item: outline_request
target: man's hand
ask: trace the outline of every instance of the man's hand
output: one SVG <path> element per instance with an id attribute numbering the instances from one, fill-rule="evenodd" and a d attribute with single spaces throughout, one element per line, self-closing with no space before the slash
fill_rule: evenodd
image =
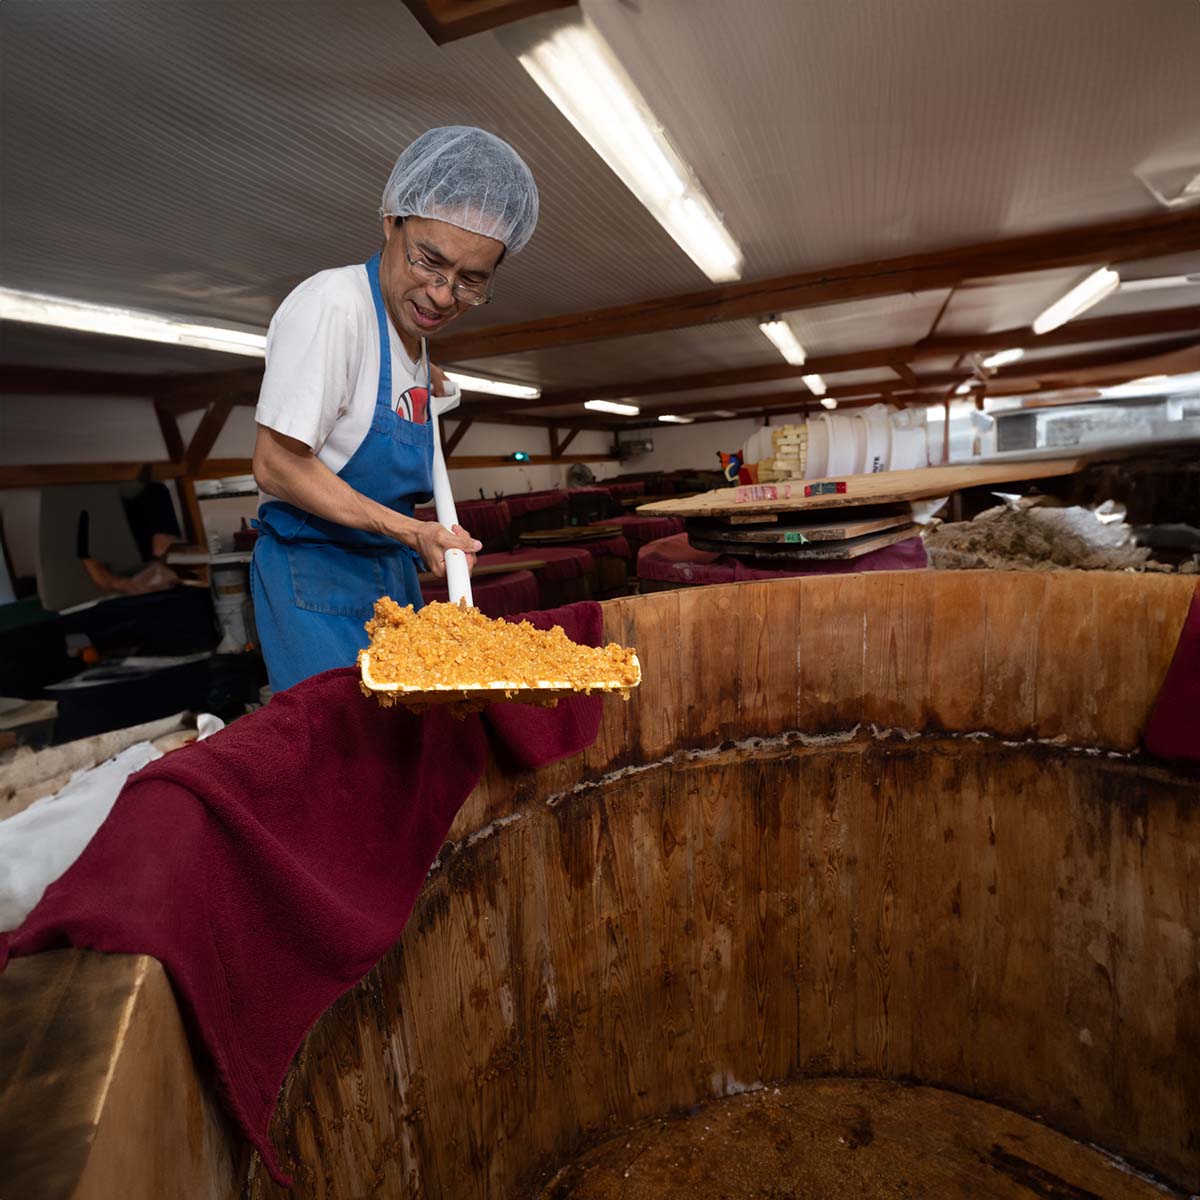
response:
<path id="1" fill-rule="evenodd" d="M 435 576 L 445 577 L 445 552 L 450 549 L 461 549 L 467 554 L 469 568 L 473 568 L 477 551 L 482 550 L 482 544 L 471 536 L 459 525 L 455 525 L 452 532 L 436 521 L 421 521 L 415 535 L 415 548 L 424 560 L 429 569 Z"/>

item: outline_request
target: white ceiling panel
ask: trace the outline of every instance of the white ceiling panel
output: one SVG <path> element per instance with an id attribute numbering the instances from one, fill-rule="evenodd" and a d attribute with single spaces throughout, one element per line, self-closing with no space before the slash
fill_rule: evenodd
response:
<path id="1" fill-rule="evenodd" d="M 1121 288 L 1087 312 L 1087 317 L 1103 317 L 1190 308 L 1200 313 L 1200 276 L 1197 283 L 1187 286 L 1165 288 L 1146 291 L 1128 292 Z"/>
<path id="2" fill-rule="evenodd" d="M 606 36 L 712 197 L 745 252 L 747 277 L 862 261 L 1161 210 L 1135 172 L 1200 162 L 1200 9 L 1194 0 L 903 0 L 754 0 L 748 8 L 724 0 L 583 0 L 583 9 Z"/>
<path id="3" fill-rule="evenodd" d="M 279 6 L 187 0 L 6 0 L 0 7 L 4 164 L 0 182 L 0 283 L 84 299 L 262 325 L 293 285 L 321 268 L 366 259 L 378 245 L 377 197 L 397 152 L 424 128 L 445 123 L 482 124 L 511 141 L 528 160 L 541 186 L 541 226 L 528 249 L 503 266 L 494 305 L 464 318 L 461 331 L 704 289 L 708 282 L 534 85 L 499 38 L 487 33 L 438 48 L 397 0 Z M 742 244 L 748 280 L 1162 211 L 1137 175 L 1200 164 L 1200 4 L 1192 0 L 754 0 L 582 0 Z M 751 320 L 462 364 L 550 387 L 578 386 L 779 361 Z M 790 319 L 813 356 L 915 342 L 927 335 L 947 295 L 940 291 L 812 309 Z M 5 331 L 0 360 L 130 370 L 229 368 L 251 360 L 85 339 Z M 1074 281 L 1075 272 L 960 288 L 945 311 L 939 333 L 972 333 L 1024 324 Z M 1112 297 L 1094 315 L 1183 305 L 1183 291 Z"/>
<path id="4" fill-rule="evenodd" d="M 541 227 L 527 250 L 504 265 L 495 303 L 483 315 L 494 324 L 692 289 L 708 283 L 490 35 L 437 48 L 405 8 L 392 0 L 336 5 L 215 4 L 194 0 L 165 3 L 10 0 L 0 6 L 5 120 L 0 272 L 6 285 L 92 300 L 263 324 L 294 284 L 323 267 L 366 260 L 378 246 L 378 197 L 399 150 L 430 125 L 480 123 L 512 142 L 529 162 L 541 189 Z"/>
<path id="5" fill-rule="evenodd" d="M 901 379 L 897 373 L 887 368 L 878 369 L 864 369 L 831 373 L 826 374 L 824 378 L 827 384 L 832 387 L 850 386 L 862 384 L 866 385 L 882 383 L 896 383 Z"/>
<path id="6" fill-rule="evenodd" d="M 822 307 L 787 314 L 788 321 L 810 356 L 837 354 L 878 347 L 909 345 L 927 336 L 947 296 L 947 290 L 941 290 L 881 297 Z"/>
<path id="7" fill-rule="evenodd" d="M 1029 326 L 1036 316 L 1065 293 L 1089 273 L 1087 268 L 1036 272 L 999 278 L 968 281 L 955 289 L 937 328 L 938 335 L 952 336 L 962 334 L 987 333 Z"/>
<path id="8" fill-rule="evenodd" d="M 1083 360 L 1092 355 L 1104 355 L 1119 353 L 1130 360 L 1155 355 L 1160 347 L 1169 347 L 1181 340 L 1189 340 L 1187 334 L 1175 334 L 1166 336 L 1146 337 L 1106 342 L 1097 342 L 1066 346 L 1053 346 L 1029 349 L 1020 362 L 1007 369 L 1008 374 L 1018 374 L 1023 366 L 1044 360 L 1073 359 Z M 1193 335 L 1190 340 L 1200 340 L 1200 336 Z"/>

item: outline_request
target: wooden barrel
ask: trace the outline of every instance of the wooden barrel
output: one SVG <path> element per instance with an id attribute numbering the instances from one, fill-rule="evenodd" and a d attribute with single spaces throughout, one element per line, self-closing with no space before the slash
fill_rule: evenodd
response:
<path id="1" fill-rule="evenodd" d="M 1145 757 L 1137 748 L 1193 595 L 1189 578 L 1061 572 L 1042 574 L 900 572 L 773 581 L 631 597 L 605 605 L 608 637 L 639 648 L 645 681 L 629 704 L 608 700 L 599 739 L 583 756 L 533 773 L 493 764 L 461 812 L 398 947 L 317 1024 L 285 1085 L 274 1133 L 301 1197 L 391 1196 L 449 1200 L 618 1195 L 581 1182 L 607 1151 L 669 1126 L 698 1147 L 709 1130 L 779 1119 L 752 1109 L 789 1099 L 788 1122 L 864 1112 L 833 1130 L 846 1154 L 881 1150 L 885 1130 L 912 1130 L 912 1161 L 938 1159 L 936 1133 L 981 1129 L 968 1190 L 865 1191 L 865 1195 L 1144 1196 L 1151 1187 L 1105 1160 L 1067 1178 L 1065 1164 L 1098 1145 L 1179 1188 L 1200 1189 L 1200 774 Z M 186 1122 L 164 1113 L 159 1126 L 187 1162 Z M 1058 1158 L 1031 1148 L 1054 1129 L 1073 1140 Z M 253 1168 L 247 1190 L 255 1197 L 288 1195 Z M 217 1172 L 238 1155 L 215 1153 L 210 1130 L 201 1152 Z"/>
<path id="2" fill-rule="evenodd" d="M 838 1076 L 920 1081 L 1013 1108 L 1194 1190 L 1200 1187 L 1200 801 L 1196 774 L 1149 761 L 1135 751 L 1191 599 L 1193 580 L 1099 574 L 910 573 L 777 581 L 629 598 L 605 606 L 608 636 L 640 648 L 646 679 L 631 703 L 609 702 L 599 742 L 580 759 L 516 778 L 494 766 L 462 812 L 397 951 L 328 1014 L 310 1040 L 287 1087 L 277 1131 L 305 1196 L 360 1196 L 381 1180 L 385 1194 L 454 1198 L 531 1196 L 582 1150 L 648 1118 L 678 1114 L 759 1084 Z M 260 1174 L 254 1194 L 274 1194 Z"/>

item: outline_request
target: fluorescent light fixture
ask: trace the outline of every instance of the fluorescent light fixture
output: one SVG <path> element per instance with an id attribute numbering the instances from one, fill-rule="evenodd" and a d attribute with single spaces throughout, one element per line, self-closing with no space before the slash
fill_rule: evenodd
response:
<path id="1" fill-rule="evenodd" d="M 714 410 L 696 414 L 701 417 L 727 419 L 737 417 L 739 413 L 729 410 Z"/>
<path id="2" fill-rule="evenodd" d="M 693 422 L 694 418 L 690 416 L 682 416 L 671 414 L 659 414 L 657 419 L 661 422 L 673 424 L 689 424 Z"/>
<path id="3" fill-rule="evenodd" d="M 0 319 L 77 330 L 83 332 L 207 349 L 262 358 L 265 354 L 266 336 L 261 328 L 249 326 L 203 324 L 189 318 L 98 304 L 0 287 Z"/>
<path id="4" fill-rule="evenodd" d="M 1021 348 L 1012 348 L 994 353 L 981 360 L 981 366 L 988 369 L 1003 367 L 1019 360 L 1024 356 L 1025 350 Z"/>
<path id="5" fill-rule="evenodd" d="M 802 381 L 814 395 L 820 396 L 824 395 L 827 390 L 827 386 L 824 380 L 820 374 L 807 374 L 802 376 Z"/>
<path id="6" fill-rule="evenodd" d="M 821 405 L 828 410 L 835 410 L 838 406 L 838 402 L 836 398 L 825 396 L 820 399 Z"/>
<path id="7" fill-rule="evenodd" d="M 686 162 L 676 152 L 667 135 L 616 56 L 586 16 L 561 25 L 519 56 L 519 61 L 540 88 L 690 258 L 715 284 L 740 279 L 744 256 Z"/>
<path id="8" fill-rule="evenodd" d="M 1032 326 L 1034 332 L 1040 335 L 1055 329 L 1080 315 L 1112 293 L 1121 284 L 1118 272 L 1107 267 L 1102 267 L 1095 271 L 1037 317 Z"/>
<path id="9" fill-rule="evenodd" d="M 541 388 L 466 374 L 455 371 L 445 371 L 446 377 L 455 383 L 464 391 L 469 391 L 519 399 L 538 399 L 541 394 Z"/>
<path id="10" fill-rule="evenodd" d="M 603 400 L 589 400 L 584 403 L 584 408 L 591 411 L 628 416 L 637 416 L 640 412 L 640 407 L 632 404 Z"/>
<path id="11" fill-rule="evenodd" d="M 955 387 L 954 394 L 960 396 L 966 395 L 972 390 L 975 385 L 976 380 L 968 380 Z"/>
<path id="12" fill-rule="evenodd" d="M 777 318 L 759 324 L 760 330 L 774 345 L 789 364 L 796 366 L 803 366 L 806 360 L 806 352 L 787 323 Z"/>

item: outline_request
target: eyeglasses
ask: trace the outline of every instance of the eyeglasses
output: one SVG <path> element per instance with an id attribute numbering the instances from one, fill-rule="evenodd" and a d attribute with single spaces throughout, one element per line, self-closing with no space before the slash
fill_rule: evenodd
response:
<path id="1" fill-rule="evenodd" d="M 436 288 L 450 286 L 451 294 L 457 301 L 470 306 L 479 306 L 490 303 L 492 279 L 480 285 L 468 284 L 456 279 L 451 285 L 449 278 L 423 259 L 413 257 L 407 235 L 407 228 L 402 228 L 406 259 L 414 275 L 418 278 Z"/>

